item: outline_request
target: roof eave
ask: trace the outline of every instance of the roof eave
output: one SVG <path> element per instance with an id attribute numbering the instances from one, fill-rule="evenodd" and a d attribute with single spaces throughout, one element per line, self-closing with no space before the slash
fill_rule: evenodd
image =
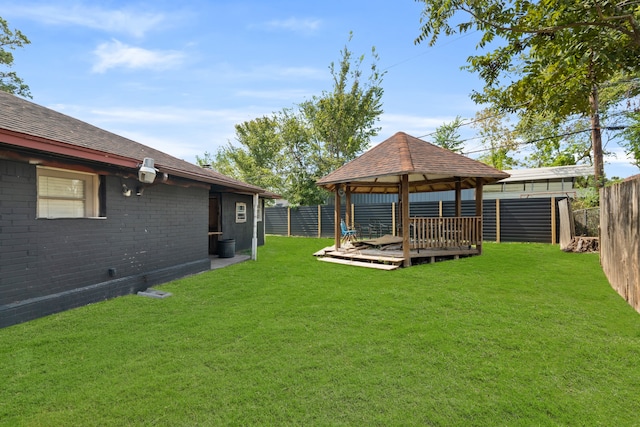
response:
<path id="1" fill-rule="evenodd" d="M 86 161 L 96 162 L 108 165 L 137 169 L 142 160 L 108 153 L 88 148 L 11 131 L 4 129 L 0 129 L 1 143 L 28 150 L 36 151 Z M 155 166 L 158 171 L 174 176 L 210 184 L 218 185 L 249 194 L 262 194 L 268 191 L 248 184 L 244 185 L 231 179 L 227 180 L 221 180 L 211 176 L 202 175 L 157 164 Z"/>
<path id="2" fill-rule="evenodd" d="M 24 149 L 37 151 L 85 160 L 99 162 L 117 166 L 125 167 L 136 168 L 140 162 L 139 160 L 78 146 L 29 135 L 19 133 L 0 128 L 0 135 L 2 135 L 2 143 L 22 148 Z"/>

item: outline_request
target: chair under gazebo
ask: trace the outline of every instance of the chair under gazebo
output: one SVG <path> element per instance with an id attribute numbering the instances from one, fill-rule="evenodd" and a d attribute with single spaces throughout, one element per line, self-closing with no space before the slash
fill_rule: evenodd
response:
<path id="1" fill-rule="evenodd" d="M 397 240 L 402 249 L 401 264 L 406 267 L 410 266 L 413 258 L 425 258 L 444 253 L 454 256 L 461 255 L 480 255 L 482 251 L 482 197 L 483 185 L 492 183 L 508 177 L 506 173 L 467 157 L 442 148 L 402 132 L 398 132 L 355 159 L 317 181 L 317 185 L 335 193 L 335 216 L 334 246 L 331 251 L 325 251 L 326 255 L 344 256 L 341 250 L 341 200 L 344 195 L 347 207 L 351 205 L 351 194 L 357 193 L 378 194 L 398 194 L 399 215 Z M 455 212 L 453 217 L 409 217 L 409 193 L 444 191 L 455 190 Z M 475 189 L 475 216 L 462 216 L 462 189 Z M 345 224 L 352 225 L 350 209 L 346 209 Z M 376 257 L 364 256 L 365 262 L 370 262 Z M 357 258 L 353 251 L 348 258 Z"/>

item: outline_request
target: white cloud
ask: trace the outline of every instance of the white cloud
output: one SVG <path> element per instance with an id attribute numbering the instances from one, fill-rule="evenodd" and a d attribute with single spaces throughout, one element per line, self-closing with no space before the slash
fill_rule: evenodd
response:
<path id="1" fill-rule="evenodd" d="M 95 121 L 103 123 L 106 122 L 148 124 L 173 124 L 202 123 L 206 124 L 215 121 L 219 123 L 234 123 L 245 120 L 246 110 L 222 109 L 218 110 L 196 109 L 186 109 L 167 107 L 157 107 L 155 108 L 142 108 L 138 109 L 132 108 L 92 109 L 89 110 Z"/>
<path id="2" fill-rule="evenodd" d="M 181 140 L 176 137 L 161 137 L 150 132 L 132 130 L 122 129 L 115 132 L 119 135 L 168 154 L 175 157 L 192 163 L 196 163 L 196 156 L 203 156 L 204 152 L 207 151 L 207 147 L 199 146 L 191 142 Z M 216 151 L 211 149 L 208 151 Z"/>
<path id="3" fill-rule="evenodd" d="M 246 81 L 249 80 L 285 80 L 290 83 L 294 79 L 317 80 L 328 80 L 330 76 L 328 69 L 324 69 L 311 67 L 287 67 L 272 65 L 264 65 L 241 69 L 236 66 L 226 63 L 222 63 L 210 71 L 214 72 L 217 78 L 222 77 L 222 78 Z"/>
<path id="4" fill-rule="evenodd" d="M 626 153 L 625 149 L 617 145 L 613 146 L 608 146 L 604 149 L 610 154 L 605 155 L 604 158 L 605 162 L 613 164 L 619 163 L 624 164 L 630 163 L 633 159 L 630 153 Z"/>
<path id="5" fill-rule="evenodd" d="M 430 117 L 402 114 L 393 114 L 385 113 L 381 116 L 380 125 L 382 127 L 381 136 L 383 133 L 387 137 L 392 135 L 399 131 L 401 131 L 413 136 L 418 137 L 434 132 L 436 128 L 445 123 L 453 121 L 456 117 Z"/>
<path id="6" fill-rule="evenodd" d="M 160 25 L 166 20 L 164 14 L 145 12 L 131 8 L 116 10 L 109 10 L 98 7 L 80 5 L 76 4 L 72 6 L 39 4 L 40 5 L 19 5 L 3 7 L 3 15 L 8 16 L 22 16 L 37 21 L 54 25 L 72 25 L 96 29 L 111 33 L 129 34 L 140 38 L 146 33 Z"/>
<path id="7" fill-rule="evenodd" d="M 301 102 L 306 99 L 310 98 L 315 94 L 308 90 L 292 89 L 284 89 L 282 90 L 239 90 L 235 95 L 239 97 L 245 97 L 255 99 L 291 100 Z"/>
<path id="8" fill-rule="evenodd" d="M 138 69 L 150 68 L 155 69 L 165 69 L 174 67 L 182 62 L 185 56 L 181 53 L 176 51 L 154 51 L 127 45 L 122 43 L 117 40 L 111 40 L 113 41 L 100 44 L 93 52 L 97 57 L 97 61 L 92 68 L 93 72 L 102 73 L 111 68 L 121 67 L 125 68 Z"/>
<path id="9" fill-rule="evenodd" d="M 274 20 L 266 22 L 265 25 L 267 29 L 276 30 L 282 30 L 308 34 L 317 31 L 321 26 L 322 21 L 319 19 L 303 19 L 291 17 L 285 20 Z"/>

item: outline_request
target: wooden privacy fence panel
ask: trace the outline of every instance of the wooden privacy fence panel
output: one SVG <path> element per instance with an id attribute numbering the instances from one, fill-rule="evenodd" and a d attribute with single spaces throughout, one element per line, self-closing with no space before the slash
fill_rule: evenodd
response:
<path id="1" fill-rule="evenodd" d="M 572 241 L 574 236 L 574 229 L 572 221 L 573 217 L 571 213 L 570 202 L 566 199 L 559 202 L 559 206 L 560 238 L 560 247 L 563 251 L 568 248 Z"/>
<path id="2" fill-rule="evenodd" d="M 482 221 L 481 217 L 415 217 L 410 219 L 411 249 L 436 248 L 442 248 L 480 245 L 482 242 L 482 232 L 481 234 Z"/>
<path id="3" fill-rule="evenodd" d="M 640 177 L 636 179 L 620 183 L 600 190 L 600 255 L 602 268 L 611 285 L 636 311 L 640 312 L 640 212 L 639 208 L 640 190 Z"/>

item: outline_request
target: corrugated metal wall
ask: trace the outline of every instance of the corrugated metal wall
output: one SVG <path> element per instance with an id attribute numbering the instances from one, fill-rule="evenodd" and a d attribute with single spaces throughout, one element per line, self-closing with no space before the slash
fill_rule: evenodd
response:
<path id="1" fill-rule="evenodd" d="M 278 207 L 266 207 L 265 210 L 265 234 L 281 235 L 288 236 L 288 208 Z"/>
<path id="2" fill-rule="evenodd" d="M 483 241 L 496 241 L 497 239 L 496 204 L 496 200 L 484 200 L 483 203 Z"/>
<path id="3" fill-rule="evenodd" d="M 521 241 L 546 243 L 551 242 L 551 210 L 550 199 L 502 199 L 500 202 L 500 231 L 501 241 L 506 242 L 519 242 Z"/>
<path id="4" fill-rule="evenodd" d="M 354 209 L 354 222 L 363 225 L 367 225 L 375 221 L 391 224 L 392 212 L 392 204 L 375 204 L 371 205 L 356 205 Z"/>
<path id="5" fill-rule="evenodd" d="M 291 223 L 291 235 L 309 237 L 318 237 L 318 210 L 317 206 L 301 206 L 295 209 L 291 209 L 290 213 Z"/>
<path id="6" fill-rule="evenodd" d="M 557 203 L 561 198 L 534 198 L 530 199 L 503 199 L 499 200 L 500 222 L 497 222 L 496 200 L 483 200 L 483 240 L 488 241 L 496 241 L 499 228 L 501 242 L 532 242 L 551 243 L 553 237 L 558 235 L 559 223 L 555 222 L 556 231 L 552 233 L 554 223 L 550 204 L 555 200 L 555 218 L 557 218 Z M 290 234 L 295 236 L 318 237 L 318 206 L 290 209 L 290 214 L 287 207 L 271 207 L 266 209 L 266 234 L 287 235 L 289 228 L 287 224 L 288 214 L 291 219 Z M 366 228 L 369 224 L 377 221 L 391 226 L 394 203 L 354 205 L 354 222 Z M 410 204 L 410 216 L 427 217 L 439 217 L 441 204 L 443 217 L 453 217 L 455 212 L 455 202 L 451 201 L 434 202 L 418 202 Z M 334 232 L 334 206 L 322 205 L 320 209 L 321 221 L 321 236 L 331 238 Z M 462 200 L 462 216 L 475 216 L 475 202 L 471 200 Z M 341 206 L 341 218 L 345 218 L 345 207 Z M 398 216 L 397 203 L 395 209 Z"/>
<path id="7" fill-rule="evenodd" d="M 325 237 L 332 238 L 334 235 L 334 206 L 323 205 L 321 208 L 321 237 Z M 344 218 L 345 207 L 343 205 L 341 208 L 341 217 Z"/>

